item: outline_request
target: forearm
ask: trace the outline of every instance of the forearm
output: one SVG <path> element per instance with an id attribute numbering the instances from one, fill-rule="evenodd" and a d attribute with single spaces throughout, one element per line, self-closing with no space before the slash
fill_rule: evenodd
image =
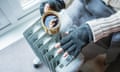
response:
<path id="1" fill-rule="evenodd" d="M 116 32 L 120 31 L 120 11 L 116 13 L 117 14 L 112 15 L 109 17 L 105 18 L 97 19 L 90 21 L 87 22 L 88 26 L 89 25 L 92 32 L 93 37 L 93 41 L 95 42 L 99 40 L 104 37 L 105 37 L 114 32 Z"/>

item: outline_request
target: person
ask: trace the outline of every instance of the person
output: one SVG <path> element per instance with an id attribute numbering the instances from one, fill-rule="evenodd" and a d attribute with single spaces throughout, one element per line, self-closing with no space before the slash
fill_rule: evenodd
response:
<path id="1" fill-rule="evenodd" d="M 61 21 L 61 27 L 60 31 L 63 32 L 68 30 L 65 29 L 70 29 L 70 27 L 72 27 L 74 25 L 80 26 L 80 24 L 84 23 L 88 20 L 102 17 L 107 17 L 114 13 L 114 10 L 106 5 L 100 0 L 95 1 L 97 0 L 90 0 L 92 1 L 86 0 L 75 0 L 70 7 L 65 10 L 60 11 L 59 15 L 61 18 L 62 23 Z M 94 5 L 98 8 L 93 8 L 93 6 Z M 77 8 L 73 10 L 72 10 L 73 8 Z M 77 54 L 75 56 L 77 55 L 79 51 L 77 51 Z M 98 10 L 99 7 L 99 12 Z M 50 18 L 49 20 L 51 20 Z"/>
<path id="2" fill-rule="evenodd" d="M 64 32 L 65 31 L 67 30 L 65 29 L 70 29 L 70 27 L 74 26 L 72 25 L 76 26 L 79 26 L 89 20 L 103 17 L 107 17 L 114 13 L 114 10 L 108 6 L 104 4 L 101 0 L 95 1 L 97 0 L 90 0 L 93 2 L 90 2 L 87 4 L 88 1 L 86 0 L 74 0 L 70 6 L 65 9 L 63 9 L 59 12 L 58 16 L 59 14 L 61 22 L 61 27 L 60 31 Z M 94 8 L 91 6 L 95 5 L 97 8 Z M 86 8 L 89 7 L 91 8 Z M 99 12 L 98 10 L 99 7 Z"/>
<path id="3" fill-rule="evenodd" d="M 59 12 L 63 9 L 68 8 L 71 4 L 73 1 L 74 0 L 47 0 L 43 2 L 40 4 L 40 14 L 42 15 L 48 11 L 49 10 L 51 10 Z"/>
<path id="4" fill-rule="evenodd" d="M 119 59 L 116 61 L 120 63 L 119 60 L 120 54 L 119 56 L 120 50 L 119 48 L 120 44 L 120 35 L 115 32 L 120 32 L 120 0 L 103 0 L 105 3 L 106 4 L 111 6 L 116 12 L 116 13 L 108 17 L 104 18 L 97 19 L 91 20 L 86 22 L 86 24 L 84 24 L 77 28 L 71 32 L 58 43 L 54 46 L 57 48 L 58 48 L 58 49 L 57 53 L 61 53 L 63 50 L 66 51 L 64 55 L 65 56 L 69 54 L 71 54 L 75 56 L 77 56 L 83 47 L 84 47 L 89 43 L 92 41 L 96 42 L 101 39 L 105 37 L 111 35 L 109 34 L 114 33 L 114 39 L 111 40 L 113 40 L 115 45 L 117 45 L 117 47 L 116 48 L 112 48 L 107 51 L 106 54 L 106 61 L 107 59 L 109 64 L 110 63 L 116 60 L 117 57 Z M 114 68 L 114 70 L 119 72 L 119 68 L 117 67 L 113 67 L 111 68 L 112 67 L 108 68 L 108 72 L 110 72 L 110 70 Z M 114 66 L 114 64 L 117 64 L 115 63 L 111 65 Z"/>
<path id="5" fill-rule="evenodd" d="M 114 13 L 114 10 L 113 12 L 112 8 L 106 6 L 108 5 L 104 4 L 101 0 L 75 0 L 70 7 L 65 10 L 67 11 L 63 10 L 60 12 L 60 15 L 62 19 L 62 24 L 63 22 L 62 27 L 64 28 L 61 28 L 61 32 L 62 30 L 63 32 L 67 30 L 65 30 L 68 25 L 70 26 L 70 23 L 72 27 L 74 23 L 75 24 L 79 24 L 76 26 L 80 26 L 80 24 L 85 23 L 87 20 L 97 18 L 103 17 L 107 17 Z M 71 54 L 74 54 L 72 55 L 77 56 L 80 51 L 81 50 L 73 50 L 78 47 L 75 47 L 80 44 L 77 42 L 72 45 L 71 45 L 72 43 L 72 42 L 71 40 L 67 46 L 70 46 L 69 45 L 73 46 L 70 48 L 69 47 L 69 51 L 68 48 L 68 47 L 67 48 L 65 44 L 64 46 L 64 42 L 65 41 L 61 40 L 61 43 L 63 43 L 63 45 L 61 44 L 62 46 L 61 47 L 65 49 L 65 52 L 67 49 L 70 55 Z M 91 39 L 85 43 L 84 42 L 81 46 L 83 47 L 93 39 Z M 52 10 L 52 8 L 51 8 L 42 7 L 49 10 Z M 85 40 L 88 40 L 88 38 L 87 38 L 84 36 L 83 36 Z M 64 56 L 66 56 L 68 53 L 66 52 Z M 57 51 L 59 52 L 58 53 L 61 51 L 62 51 L 62 49 Z M 95 5 L 97 8 L 92 7 Z M 83 30 L 84 35 L 85 34 L 86 30 L 85 32 Z M 43 11 L 45 10 L 43 9 L 42 9 Z M 46 9 L 45 12 L 47 12 Z M 74 44 L 78 44 L 76 45 L 74 45 Z M 45 5 L 46 7 L 46 2 Z M 73 34 L 74 35 L 77 33 Z M 47 6 L 49 7 L 49 5 Z M 72 31 L 71 33 L 73 33 Z M 91 36 L 90 38 L 92 38 Z M 66 19 L 68 20 L 65 20 Z M 59 45 L 58 46 L 59 48 Z M 76 52 L 73 52 L 74 51 Z"/>
<path id="6" fill-rule="evenodd" d="M 40 14 L 42 15 L 48 11 L 48 10 L 52 10 L 60 12 L 59 11 L 64 8 L 65 8 L 65 2 L 62 0 L 47 0 L 43 2 L 40 4 Z"/>

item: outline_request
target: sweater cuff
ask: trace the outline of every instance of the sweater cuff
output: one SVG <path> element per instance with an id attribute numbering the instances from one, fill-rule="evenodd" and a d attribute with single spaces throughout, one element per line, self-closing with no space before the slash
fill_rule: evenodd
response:
<path id="1" fill-rule="evenodd" d="M 101 39 L 102 39 L 102 38 L 107 36 L 113 32 L 115 32 L 120 31 L 120 11 L 115 14 L 110 16 L 111 17 L 97 19 L 89 21 L 87 21 L 88 26 L 89 25 L 93 35 L 93 41 L 95 42 Z"/>

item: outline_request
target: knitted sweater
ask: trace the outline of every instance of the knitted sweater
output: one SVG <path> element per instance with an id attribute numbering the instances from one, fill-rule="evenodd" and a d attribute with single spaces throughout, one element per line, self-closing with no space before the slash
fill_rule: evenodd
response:
<path id="1" fill-rule="evenodd" d="M 116 32 L 120 31 L 120 0 L 103 0 L 106 4 L 112 6 L 117 12 L 109 17 L 105 18 L 95 19 L 96 20 L 87 21 L 87 23 L 90 27 L 93 35 L 93 41 L 95 42 L 101 39 L 101 38 L 105 37 L 114 32 Z"/>

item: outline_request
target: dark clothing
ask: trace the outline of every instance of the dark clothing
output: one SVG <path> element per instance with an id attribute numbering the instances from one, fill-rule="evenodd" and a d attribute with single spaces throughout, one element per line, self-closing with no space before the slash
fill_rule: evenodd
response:
<path id="1" fill-rule="evenodd" d="M 100 54 L 107 53 L 107 56 L 106 63 L 109 64 L 109 65 L 105 72 L 120 72 L 120 41 L 115 42 L 111 42 L 112 38 L 112 35 L 110 35 L 110 36 L 100 40 L 99 41 L 95 43 L 91 43 L 89 44 L 84 48 L 83 48 L 82 52 L 85 56 L 85 59 L 91 59 L 95 57 Z M 118 33 L 114 33 L 115 35 Z M 119 38 L 116 39 L 120 40 Z M 120 35 L 119 36 L 120 38 Z"/>
<path id="2" fill-rule="evenodd" d="M 111 40 L 110 46 L 108 47 L 107 54 L 107 59 L 106 63 L 111 63 L 115 61 L 120 53 L 120 32 L 116 32 L 118 33 L 113 33 Z"/>
<path id="3" fill-rule="evenodd" d="M 107 68 L 105 72 L 120 72 L 120 54 L 115 61 L 111 63 L 109 67 Z M 119 46 L 119 48 L 120 48 L 120 47 Z"/>
<path id="4" fill-rule="evenodd" d="M 98 52 L 98 54 L 101 53 L 107 53 L 107 56 L 106 63 L 111 63 L 115 61 L 116 61 L 117 58 L 120 54 L 120 32 L 116 32 L 118 33 L 113 33 L 112 35 L 101 40 L 96 43 L 96 45 L 100 46 L 101 47 L 102 47 L 99 51 L 99 47 L 98 50 L 97 52 L 95 52 L 95 56 Z M 107 17 L 113 14 L 114 13 L 116 12 L 110 7 L 106 5 L 100 0 L 83 0 L 83 4 L 84 3 L 86 9 L 89 13 L 90 14 L 94 17 L 96 18 Z M 88 51 L 91 50 L 89 51 L 94 50 L 95 50 L 95 49 L 91 49 L 91 47 L 89 50 L 85 49 Z M 103 50 L 100 50 L 102 49 L 103 47 Z M 92 55 L 94 54 L 93 52 Z M 86 51 L 85 53 L 87 53 Z M 97 47 L 96 49 L 97 50 Z M 89 52 L 88 53 L 89 55 Z"/>

